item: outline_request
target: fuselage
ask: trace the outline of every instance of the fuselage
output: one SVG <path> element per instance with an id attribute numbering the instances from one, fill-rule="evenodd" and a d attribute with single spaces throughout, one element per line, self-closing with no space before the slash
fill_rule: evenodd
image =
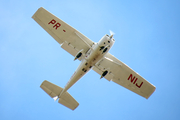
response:
<path id="1" fill-rule="evenodd" d="M 64 93 L 73 85 L 83 76 L 98 62 L 105 56 L 113 45 L 114 43 L 114 38 L 113 40 L 112 36 L 106 35 L 102 37 L 100 41 L 92 46 L 92 49 L 89 49 L 84 55 L 83 57 L 82 55 L 82 59 L 80 64 L 66 85 L 63 90 L 60 94 L 59 97 Z"/>

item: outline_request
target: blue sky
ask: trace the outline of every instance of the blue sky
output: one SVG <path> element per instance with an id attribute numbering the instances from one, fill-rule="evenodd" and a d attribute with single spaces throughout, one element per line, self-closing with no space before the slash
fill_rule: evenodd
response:
<path id="1" fill-rule="evenodd" d="M 67 120 L 99 120 L 118 120 L 122 119 L 127 120 L 157 120 L 161 119 L 166 120 L 179 120 L 180 108 L 180 82 L 179 77 L 180 69 L 180 57 L 179 53 L 180 49 L 180 13 L 180 2 L 177 0 L 149 0 L 145 1 L 141 0 L 107 0 L 103 1 L 91 0 L 84 1 L 78 0 L 74 1 L 70 0 L 63 1 L 59 0 L 36 0 L 27 1 L 1 0 L 0 3 L 0 90 L 0 120 L 13 120 L 11 119 L 25 120 L 39 119 L 46 120 L 54 119 Z M 73 57 L 61 48 L 59 44 L 34 21 L 31 17 L 39 7 L 43 7 L 85 35 L 93 41 L 98 42 L 103 35 L 109 34 L 109 29 L 116 33 L 114 37 L 116 41 L 110 52 L 112 54 L 129 66 L 150 82 L 156 86 L 156 90 L 152 96 L 147 100 L 120 86 L 115 83 L 100 78 L 98 74 L 93 71 L 91 71 L 74 85 L 68 92 L 81 104 L 76 110 L 72 111 L 54 101 L 39 87 L 45 79 L 59 86 L 64 87 L 67 82 L 80 63 L 79 61 L 73 61 Z"/>

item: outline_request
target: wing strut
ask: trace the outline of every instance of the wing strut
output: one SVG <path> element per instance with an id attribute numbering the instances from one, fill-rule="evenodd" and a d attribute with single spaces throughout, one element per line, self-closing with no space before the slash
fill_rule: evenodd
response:
<path id="1" fill-rule="evenodd" d="M 107 57 L 104 58 L 110 61 L 119 66 L 121 66 L 123 65 L 119 63 L 114 61 L 111 59 Z"/>
<path id="2" fill-rule="evenodd" d="M 75 33 L 86 45 L 92 50 L 94 49 L 81 37 L 76 31 Z"/>

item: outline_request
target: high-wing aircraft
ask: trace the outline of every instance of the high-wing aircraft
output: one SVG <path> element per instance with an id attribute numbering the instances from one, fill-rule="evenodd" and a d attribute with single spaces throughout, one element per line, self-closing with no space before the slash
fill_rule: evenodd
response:
<path id="1" fill-rule="evenodd" d="M 49 12 L 41 7 L 36 12 L 32 17 L 35 21 L 55 39 L 61 46 L 65 50 L 69 53 L 74 56 L 74 60 L 78 59 L 78 60 L 82 61 L 64 88 L 62 88 L 54 84 L 49 82 L 46 80 L 42 83 L 40 87 L 51 97 L 55 100 L 59 99 L 58 102 L 63 105 L 73 110 L 77 108 L 79 104 L 67 91 L 70 87 L 76 83 L 79 79 L 92 69 L 99 74 L 103 79 L 103 77 L 109 81 L 112 81 L 130 90 L 147 99 L 148 99 L 155 90 L 155 86 L 147 81 L 137 73 L 130 68 L 125 64 L 109 53 L 108 52 L 113 45 L 115 41 L 113 37 L 113 32 L 110 32 L 110 35 L 105 35 L 101 38 L 99 42 L 96 43 L 89 39 L 81 33 L 66 23 Z"/>

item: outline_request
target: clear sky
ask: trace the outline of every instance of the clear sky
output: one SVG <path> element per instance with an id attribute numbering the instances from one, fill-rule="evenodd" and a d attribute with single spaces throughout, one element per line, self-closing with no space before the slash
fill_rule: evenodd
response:
<path id="1" fill-rule="evenodd" d="M 180 70 L 180 2 L 176 0 L 98 0 L 44 0 L 1 0 L 0 3 L 0 91 L 0 120 L 50 120 L 54 119 L 61 120 L 179 120 L 180 108 L 180 77 L 179 79 Z M 98 42 L 103 35 L 109 34 L 109 29 L 116 33 L 114 37 L 116 41 L 110 53 L 126 64 L 150 82 L 156 86 L 156 90 L 148 100 L 114 83 L 103 79 L 99 79 L 100 75 L 92 71 L 87 74 L 72 87 L 68 92 L 81 104 L 74 112 L 52 100 L 39 86 L 45 79 L 59 86 L 64 87 L 73 73 L 81 62 L 79 61 L 73 61 L 74 57 L 69 54 L 61 48 L 59 44 L 34 21 L 31 17 L 39 7 L 43 7 L 82 33 L 93 41 Z"/>

